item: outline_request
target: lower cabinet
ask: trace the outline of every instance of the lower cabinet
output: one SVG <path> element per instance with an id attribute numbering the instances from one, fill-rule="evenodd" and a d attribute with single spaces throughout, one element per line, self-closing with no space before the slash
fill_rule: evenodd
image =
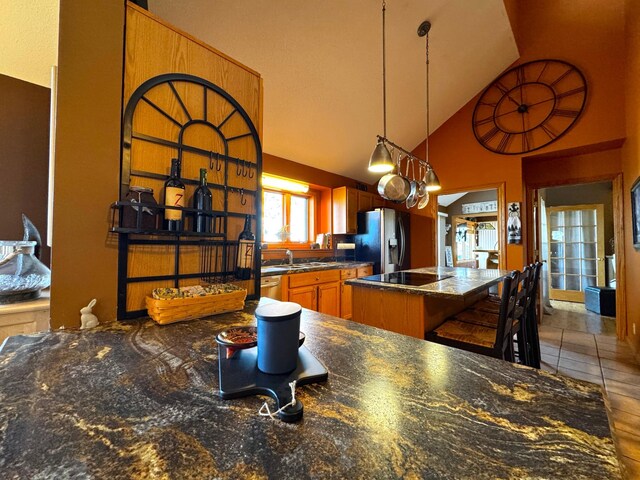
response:
<path id="1" fill-rule="evenodd" d="M 283 300 L 298 303 L 304 308 L 330 315 L 347 319 L 352 318 L 352 287 L 344 282 L 349 279 L 372 274 L 372 266 L 339 270 L 330 270 L 287 275 L 283 282 L 284 289 Z"/>
<path id="2" fill-rule="evenodd" d="M 350 285 L 346 285 L 343 280 L 341 283 L 341 299 L 340 316 L 345 319 L 351 319 L 352 315 L 352 288 Z"/>
<path id="3" fill-rule="evenodd" d="M 300 304 L 304 308 L 312 310 L 317 310 L 317 303 L 316 286 L 307 286 L 305 287 L 300 287 L 289 289 L 288 296 L 288 301 Z"/>
<path id="4" fill-rule="evenodd" d="M 340 282 L 333 282 L 331 283 L 322 284 L 317 286 L 318 294 L 317 310 L 318 312 L 334 316 L 340 316 Z"/>

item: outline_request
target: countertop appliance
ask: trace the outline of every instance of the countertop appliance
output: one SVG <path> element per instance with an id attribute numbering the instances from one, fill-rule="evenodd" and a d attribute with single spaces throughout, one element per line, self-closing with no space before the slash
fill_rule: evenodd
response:
<path id="1" fill-rule="evenodd" d="M 373 262 L 373 274 L 388 273 L 401 270 L 406 270 L 410 268 L 409 253 L 409 214 L 405 212 L 400 212 L 387 208 L 381 208 L 371 211 L 358 213 L 358 232 L 355 236 L 355 261 Z"/>
<path id="2" fill-rule="evenodd" d="M 392 272 L 394 273 L 383 274 L 361 277 L 360 280 L 374 281 L 377 282 L 403 285 L 418 286 L 422 286 L 452 277 L 452 275 L 435 274 L 414 272 Z"/>

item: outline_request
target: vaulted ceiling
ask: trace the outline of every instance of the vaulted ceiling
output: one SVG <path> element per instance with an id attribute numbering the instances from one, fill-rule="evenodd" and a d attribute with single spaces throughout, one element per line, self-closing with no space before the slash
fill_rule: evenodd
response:
<path id="1" fill-rule="evenodd" d="M 263 150 L 268 153 L 369 183 L 375 182 L 378 177 L 367 172 L 368 159 L 375 145 L 375 136 L 382 133 L 382 49 L 381 2 L 370 0 L 149 0 L 150 11 L 261 73 L 264 80 L 264 103 Z M 502 0 L 388 0 L 386 5 L 387 35 L 387 137 L 410 151 L 425 139 L 425 41 L 416 34 L 417 28 L 424 19 L 433 23 L 429 36 L 430 78 L 430 131 L 434 131 L 508 66 L 518 58 L 518 51 Z"/>

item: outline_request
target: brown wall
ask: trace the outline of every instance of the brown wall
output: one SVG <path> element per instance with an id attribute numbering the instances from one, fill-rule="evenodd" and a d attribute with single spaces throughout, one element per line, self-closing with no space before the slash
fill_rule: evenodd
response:
<path id="1" fill-rule="evenodd" d="M 573 129 L 563 137 L 535 154 L 541 154 L 623 138 L 625 134 L 624 120 L 621 114 L 624 110 L 623 83 L 621 76 L 611 73 L 624 71 L 624 31 L 623 0 L 604 2 L 596 0 L 559 1 L 555 0 L 506 0 L 507 10 L 514 28 L 521 57 L 517 63 L 548 58 L 563 59 L 578 66 L 586 76 L 590 91 L 585 111 Z M 430 160 L 437 172 L 443 187 L 443 193 L 477 189 L 482 186 L 506 183 L 506 202 L 523 202 L 522 157 L 499 155 L 486 150 L 476 141 L 471 128 L 472 111 L 479 97 L 475 97 L 430 136 Z M 506 251 L 508 268 L 521 268 L 525 254 L 523 245 L 508 245 Z M 561 178 L 565 172 L 562 159 L 555 162 L 552 171 L 556 178 Z"/>
<path id="2" fill-rule="evenodd" d="M 3 180 L 0 192 L 0 205 L 2 205 L 2 220 L 0 224 L 0 240 L 19 240 L 23 239 L 22 212 L 28 216 L 41 233 L 43 243 L 46 243 L 47 221 L 47 206 L 49 155 L 49 131 L 50 89 L 4 75 L 0 75 L 0 153 L 0 176 Z M 49 248 L 44 246 L 42 252 L 42 260 L 49 265 L 50 255 Z"/>
<path id="3" fill-rule="evenodd" d="M 630 187 L 640 175 L 640 3 L 636 0 L 627 0 L 625 4 L 626 24 L 626 84 L 625 88 L 626 102 L 626 129 L 627 139 L 622 150 L 622 166 L 624 178 L 623 194 L 624 203 L 626 271 L 627 323 L 627 332 L 629 340 L 636 353 L 640 353 L 640 296 L 638 296 L 638 287 L 640 283 L 640 252 L 633 247 L 631 220 Z M 632 333 L 634 323 L 636 327 L 636 334 Z"/>
<path id="4" fill-rule="evenodd" d="M 115 320 L 117 280 L 116 276 L 117 256 L 116 240 L 108 234 L 109 205 L 117 199 L 119 190 L 121 101 L 122 94 L 124 20 L 125 9 L 123 0 L 106 0 L 98 2 L 80 2 L 73 0 L 61 0 L 60 7 L 58 100 L 54 191 L 51 314 L 51 327 L 76 326 L 80 323 L 79 310 L 93 298 L 98 298 L 94 312 L 103 321 Z"/>

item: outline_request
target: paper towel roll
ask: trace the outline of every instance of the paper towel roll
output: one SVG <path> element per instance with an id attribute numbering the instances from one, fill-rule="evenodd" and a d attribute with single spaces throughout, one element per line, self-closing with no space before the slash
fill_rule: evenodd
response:
<path id="1" fill-rule="evenodd" d="M 340 250 L 355 249 L 355 243 L 338 243 L 337 245 L 337 249 Z"/>

